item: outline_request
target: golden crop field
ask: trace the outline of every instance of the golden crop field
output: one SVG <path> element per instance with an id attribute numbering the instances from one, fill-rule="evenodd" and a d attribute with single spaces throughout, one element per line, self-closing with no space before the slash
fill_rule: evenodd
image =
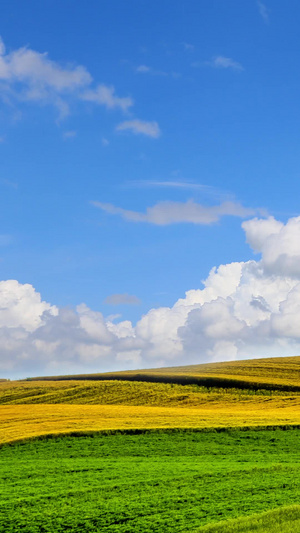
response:
<path id="1" fill-rule="evenodd" d="M 169 377 L 176 374 L 183 375 L 183 368 L 187 374 L 193 371 L 195 375 L 229 376 L 230 380 L 239 376 L 238 386 L 234 388 L 232 384 L 226 389 L 217 381 L 212 388 L 193 384 L 184 385 L 166 382 L 160 383 L 143 381 L 91 379 L 81 380 L 59 380 L 0 382 L 0 443 L 52 434 L 108 430 L 171 428 L 213 428 L 291 425 L 300 425 L 300 394 L 296 386 L 300 381 L 299 377 L 300 357 L 267 359 L 156 370 L 157 375 Z M 252 378 L 261 387 L 253 390 L 247 386 Z M 120 378 L 131 373 L 109 374 Z M 266 382 L 270 387 L 264 388 Z"/>
<path id="2" fill-rule="evenodd" d="M 112 405 L 116 404 L 179 407 L 191 407 L 225 401 L 225 403 L 232 402 L 252 402 L 255 395 L 255 401 L 266 401 L 266 396 L 270 402 L 276 396 L 296 397 L 299 393 L 297 392 L 262 390 L 253 391 L 248 389 L 238 388 L 240 389 L 216 387 L 208 388 L 203 386 L 131 381 L 105 380 L 94 381 L 90 380 L 68 380 L 64 381 L 16 381 L 0 383 L 0 405 L 11 404 L 50 404 L 54 403 L 81 404 L 107 404 Z"/>
<path id="3" fill-rule="evenodd" d="M 122 429 L 185 428 L 213 428 L 294 425 L 300 425 L 300 397 L 290 397 L 281 396 L 269 401 L 267 397 L 256 401 L 254 397 L 252 402 L 238 402 L 224 401 L 208 403 L 193 408 L 146 406 L 110 405 L 35 404 L 29 405 L 0 405 L 0 443 L 43 435 L 63 433 Z"/>
<path id="4" fill-rule="evenodd" d="M 29 378 L 35 380 L 60 380 L 77 379 L 106 380 L 110 379 L 117 380 L 156 381 L 162 382 L 193 383 L 212 386 L 221 386 L 226 387 L 231 386 L 238 387 L 243 386 L 249 388 L 282 388 L 288 390 L 300 390 L 300 356 L 294 357 L 281 357 L 275 358 L 253 359 L 220 363 L 216 363 L 142 370 L 70 376 L 60 376 L 37 378 Z"/>

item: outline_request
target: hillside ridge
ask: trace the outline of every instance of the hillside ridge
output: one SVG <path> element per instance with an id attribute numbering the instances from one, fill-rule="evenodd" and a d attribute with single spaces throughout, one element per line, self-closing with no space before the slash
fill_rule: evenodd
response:
<path id="1" fill-rule="evenodd" d="M 90 374 L 66 375 L 31 377 L 24 381 L 72 381 L 91 380 L 95 381 L 102 380 L 109 381 L 114 380 L 147 382 L 170 383 L 182 385 L 196 385 L 208 387 L 240 388 L 256 390 L 263 388 L 291 391 L 300 391 L 300 356 L 284 357 L 252 359 L 217 363 L 206 363 L 186 366 L 168 367 L 121 371 Z"/>

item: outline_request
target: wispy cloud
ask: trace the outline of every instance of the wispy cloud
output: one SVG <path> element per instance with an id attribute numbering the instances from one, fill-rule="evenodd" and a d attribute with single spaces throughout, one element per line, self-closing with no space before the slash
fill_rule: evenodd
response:
<path id="1" fill-rule="evenodd" d="M 151 67 L 145 65 L 141 65 L 136 68 L 136 72 L 141 73 L 147 73 L 151 72 Z"/>
<path id="2" fill-rule="evenodd" d="M 106 147 L 110 144 L 108 140 L 109 139 L 107 139 L 103 137 L 102 136 L 101 142 L 104 147 Z"/>
<path id="3" fill-rule="evenodd" d="M 264 21 L 267 23 L 269 22 L 269 10 L 265 4 L 260 0 L 257 0 L 257 4 L 259 12 Z"/>
<path id="4" fill-rule="evenodd" d="M 81 66 L 69 66 L 63 67 L 56 62 L 51 60 L 46 53 L 40 53 L 25 47 L 7 53 L 3 42 L 4 41 L 0 40 L 0 70 L 1 92 L 8 100 L 15 99 L 20 101 L 45 102 L 55 105 L 59 110 L 61 116 L 67 115 L 69 108 L 66 97 L 71 94 L 77 94 L 83 88 L 92 84 L 92 77 L 85 67 Z"/>
<path id="5" fill-rule="evenodd" d="M 243 66 L 238 62 L 230 58 L 223 56 L 216 56 L 210 61 L 205 64 L 207 64 L 211 66 L 216 68 L 227 69 L 231 69 L 240 71 L 244 70 Z"/>
<path id="6" fill-rule="evenodd" d="M 128 130 L 135 134 L 140 134 L 148 136 L 154 138 L 158 138 L 161 134 L 161 132 L 158 123 L 155 121 L 149 121 L 149 122 L 138 119 L 132 119 L 134 120 L 125 121 L 119 124 L 116 128 L 117 131 L 124 131 Z"/>
<path id="7" fill-rule="evenodd" d="M 105 300 L 104 301 L 105 304 L 112 305 L 139 305 L 141 302 L 139 298 L 137 296 L 128 294 L 129 293 L 124 293 L 122 294 L 114 294 L 107 296 Z"/>
<path id="8" fill-rule="evenodd" d="M 0 246 L 5 246 L 10 245 L 13 239 L 11 235 L 5 234 L 0 234 Z"/>
<path id="9" fill-rule="evenodd" d="M 103 106 L 109 110 L 118 110 L 125 113 L 135 104 L 132 96 L 119 96 L 114 86 L 101 83 L 96 85 L 88 70 L 83 65 L 62 65 L 50 59 L 47 53 L 41 53 L 26 47 L 19 48 L 8 53 L 0 36 L 0 97 L 9 104 L 17 102 L 34 102 L 38 104 L 54 105 L 58 110 L 60 120 L 69 114 L 71 105 L 73 101 L 89 102 L 93 104 Z M 127 123 L 122 123 L 118 129 L 130 129 L 136 133 L 143 133 L 151 137 L 159 137 L 159 128 L 156 122 L 146 122 L 136 119 Z M 75 132 L 66 132 L 62 135 L 65 139 L 75 137 Z M 0 137 L 0 142 L 4 141 L 4 137 Z"/>
<path id="10" fill-rule="evenodd" d="M 63 132 L 63 138 L 64 140 L 73 139 L 77 136 L 77 131 L 73 130 L 70 130 Z"/>
<path id="11" fill-rule="evenodd" d="M 183 42 L 182 45 L 183 46 L 185 51 L 189 52 L 193 52 L 195 48 L 196 47 L 192 44 L 185 42 Z"/>
<path id="12" fill-rule="evenodd" d="M 13 181 L 4 178 L 0 178 L 0 185 L 3 185 L 11 188 L 16 189 L 18 188 L 18 184 L 15 182 L 11 182 Z"/>
<path id="13" fill-rule="evenodd" d="M 149 66 L 142 64 L 144 65 L 140 65 L 135 69 L 136 73 L 141 74 L 146 74 L 154 76 L 169 77 L 171 77 L 177 79 L 182 75 L 178 72 L 170 72 L 159 70 L 157 70 Z"/>
<path id="14" fill-rule="evenodd" d="M 205 192 L 212 193 L 217 194 L 215 193 L 221 194 L 215 187 L 201 184 L 192 182 L 182 181 L 167 181 L 145 180 L 133 180 L 127 182 L 127 186 L 141 188 L 159 188 L 178 189 L 197 190 Z"/>
<path id="15" fill-rule="evenodd" d="M 151 207 L 147 208 L 145 213 L 128 210 L 117 207 L 112 204 L 93 201 L 93 205 L 112 215 L 118 215 L 127 220 L 134 222 L 144 222 L 159 225 L 168 225 L 178 223 L 190 223 L 204 225 L 209 225 L 218 222 L 222 216 L 233 216 L 243 218 L 249 217 L 262 212 L 258 209 L 246 208 L 239 203 L 230 201 L 224 202 L 219 205 L 207 206 L 197 203 L 192 200 L 185 202 L 171 202 L 173 201 L 160 202 Z"/>
<path id="16" fill-rule="evenodd" d="M 160 76 L 164 77 L 169 75 L 167 72 L 153 69 L 154 68 L 145 65 L 141 65 L 136 68 L 136 72 L 138 73 L 145 74 L 149 74 L 155 76 Z"/>
<path id="17" fill-rule="evenodd" d="M 133 106 L 134 102 L 131 97 L 118 97 L 115 93 L 115 88 L 112 86 L 108 86 L 101 84 L 94 89 L 89 90 L 83 93 L 80 97 L 84 100 L 96 103 L 104 106 L 109 109 L 120 108 L 123 112 L 128 111 L 129 108 Z"/>

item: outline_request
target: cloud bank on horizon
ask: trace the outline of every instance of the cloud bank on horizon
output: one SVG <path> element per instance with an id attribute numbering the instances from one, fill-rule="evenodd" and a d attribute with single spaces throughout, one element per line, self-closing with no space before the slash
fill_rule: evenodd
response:
<path id="1" fill-rule="evenodd" d="M 252 249 L 262 255 L 257 261 L 235 262 L 212 268 L 202 287 L 190 290 L 171 307 L 154 308 L 139 319 L 135 326 L 129 321 L 115 322 L 81 304 L 74 309 L 65 308 L 61 309 L 44 301 L 31 285 L 12 280 L 0 282 L 0 332 L 1 346 L 0 373 L 2 377 L 54 374 L 66 372 L 100 372 L 109 369 L 139 368 L 221 361 L 263 356 L 295 355 L 300 353 L 300 217 L 291 218 L 284 224 L 272 217 L 264 219 L 253 218 L 242 223 L 246 238 Z"/>

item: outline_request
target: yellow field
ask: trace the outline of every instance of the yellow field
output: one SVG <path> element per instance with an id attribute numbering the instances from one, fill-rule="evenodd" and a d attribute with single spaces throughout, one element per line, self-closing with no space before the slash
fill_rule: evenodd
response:
<path id="1" fill-rule="evenodd" d="M 169 382 L 173 379 L 179 380 L 183 383 L 190 380 L 203 381 L 204 385 L 206 380 L 216 380 L 215 385 L 218 385 L 218 381 L 224 382 L 222 386 L 226 387 L 226 381 L 237 381 L 255 385 L 268 385 L 272 387 L 295 387 L 300 389 L 300 356 L 295 357 L 290 357 L 255 359 L 227 362 L 163 368 L 98 374 L 70 376 L 62 376 L 43 378 L 31 378 L 36 380 L 71 379 L 98 379 L 105 380 L 109 379 L 130 380 L 155 380 Z"/>
<path id="2" fill-rule="evenodd" d="M 183 385 L 164 383 L 152 383 L 133 381 L 119 381 L 115 380 L 107 381 L 91 381 L 76 381 L 70 380 L 68 381 L 28 381 L 0 383 L 0 405 L 10 404 L 57 404 L 61 403 L 74 404 L 105 404 L 112 405 L 116 404 L 175 407 L 195 407 L 213 403 L 227 402 L 253 402 L 254 395 L 256 402 L 274 401 L 275 396 L 286 396 L 286 400 L 298 397 L 299 392 L 276 391 L 263 390 L 255 392 L 247 389 L 224 389 L 219 387 L 207 388 L 195 385 Z"/>
<path id="3" fill-rule="evenodd" d="M 300 425 L 300 397 L 286 401 L 285 397 L 278 398 L 271 402 L 254 402 L 245 404 L 241 402 L 215 403 L 196 408 L 131 406 L 121 405 L 68 405 L 64 404 L 48 405 L 0 405 L 0 443 L 43 435 L 65 433 L 76 431 L 91 431 L 125 429 L 166 428 L 199 428 L 232 427 L 283 425 Z"/>
<path id="4" fill-rule="evenodd" d="M 253 360 L 153 370 L 143 372 L 143 378 L 158 375 L 167 381 L 162 383 L 135 381 L 141 373 L 135 372 L 104 374 L 97 381 L 93 381 L 90 375 L 87 380 L 37 381 L 0 382 L 0 443 L 50 434 L 121 429 L 172 428 L 212 428 L 290 425 L 300 425 L 300 357 Z M 213 387 L 168 383 L 169 378 L 175 376 L 210 376 L 227 378 L 223 381 L 216 381 Z M 261 390 L 251 390 L 248 386 L 252 379 L 252 383 L 261 384 Z M 238 380 L 229 384 L 229 388 L 223 388 L 229 380 Z M 267 382 L 269 390 L 262 390 Z M 109 376 L 110 380 L 105 382 L 104 378 Z M 289 385 L 296 389 L 289 390 Z M 130 377 L 134 376 L 134 382 Z"/>

